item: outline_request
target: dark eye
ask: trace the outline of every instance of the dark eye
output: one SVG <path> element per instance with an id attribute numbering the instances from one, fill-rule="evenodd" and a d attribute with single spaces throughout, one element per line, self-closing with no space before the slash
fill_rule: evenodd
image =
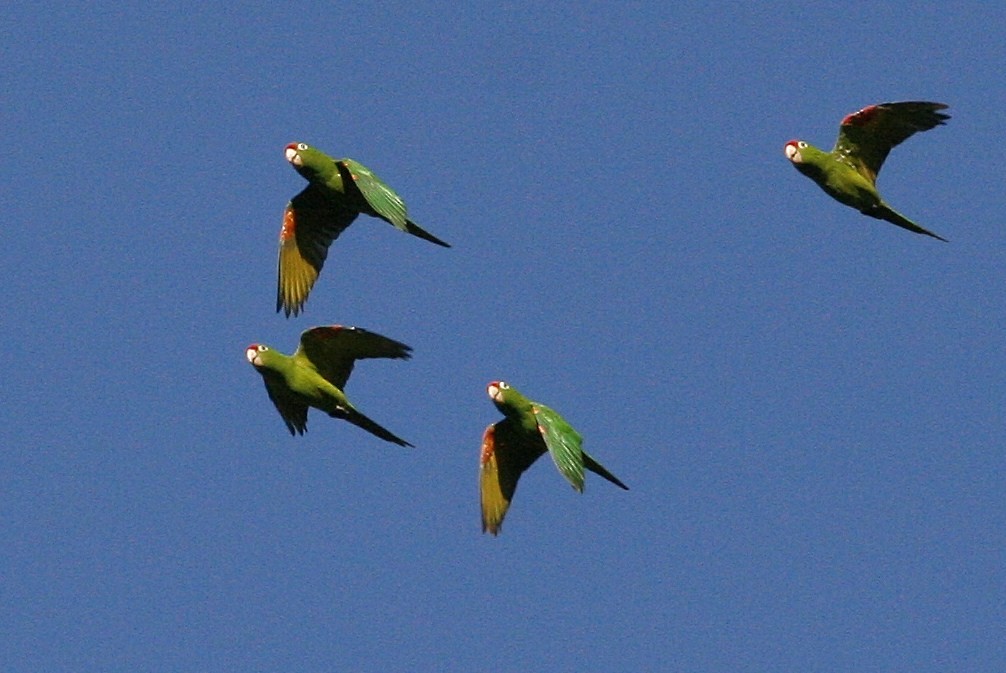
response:
<path id="1" fill-rule="evenodd" d="M 258 347 L 258 351 L 261 352 L 267 351 L 268 349 L 268 347 L 264 345 L 259 345 Z"/>
<path id="2" fill-rule="evenodd" d="M 503 390 L 506 390 L 510 388 L 509 384 L 501 381 L 499 384 L 499 388 Z"/>
<path id="3" fill-rule="evenodd" d="M 304 143 L 300 143 L 297 145 L 297 149 L 302 151 L 308 149 L 308 145 Z"/>
<path id="4" fill-rule="evenodd" d="M 808 145 L 807 144 L 805 141 L 802 141 L 798 142 L 798 147 L 803 148 L 804 148 Z"/>

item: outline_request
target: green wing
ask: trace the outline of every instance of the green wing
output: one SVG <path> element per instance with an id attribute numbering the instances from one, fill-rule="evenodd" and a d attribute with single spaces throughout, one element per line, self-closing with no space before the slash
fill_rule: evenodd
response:
<path id="1" fill-rule="evenodd" d="M 578 492 L 582 492 L 584 483 L 584 461 L 582 449 L 582 438 L 557 412 L 543 405 L 534 404 L 532 409 L 539 432 L 552 458 L 560 472 Z"/>
<path id="2" fill-rule="evenodd" d="M 939 112 L 949 106 L 940 103 L 916 101 L 877 104 L 869 106 L 847 116 L 842 120 L 838 138 L 832 153 L 843 154 L 861 175 L 873 183 L 891 149 L 917 132 L 926 131 L 944 123 L 950 116 Z"/>
<path id="3" fill-rule="evenodd" d="M 292 357 L 307 359 L 322 376 L 338 389 L 343 390 L 352 371 L 355 359 L 382 358 L 407 359 L 411 357 L 411 347 L 362 328 L 332 325 L 310 328 L 302 333 L 299 347 Z"/>
<path id="4" fill-rule="evenodd" d="M 299 314 L 325 262 L 329 246 L 354 220 L 357 213 L 327 196 L 322 188 L 310 184 L 292 199 L 287 206 L 281 231 L 277 275 L 277 311 L 284 310 L 287 317 Z"/>
<path id="5" fill-rule="evenodd" d="M 280 379 L 270 372 L 263 372 L 264 383 L 269 397 L 281 416 L 291 435 L 302 434 L 306 431 L 308 406 L 298 399 Z"/>
<path id="6" fill-rule="evenodd" d="M 354 184 L 369 206 L 378 216 L 387 221 L 402 231 L 408 231 L 407 224 L 408 217 L 404 201 L 369 169 L 352 159 L 346 158 L 336 162 L 345 185 Z"/>
<path id="7" fill-rule="evenodd" d="M 347 158 L 335 162 L 345 185 L 354 185 L 373 214 L 392 224 L 396 228 L 443 247 L 451 247 L 450 245 L 427 231 L 408 218 L 406 206 L 402 199 L 370 170 L 353 159 Z"/>

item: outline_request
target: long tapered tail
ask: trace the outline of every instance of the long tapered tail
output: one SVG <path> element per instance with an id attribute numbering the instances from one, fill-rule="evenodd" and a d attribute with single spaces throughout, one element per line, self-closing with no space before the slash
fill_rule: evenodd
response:
<path id="1" fill-rule="evenodd" d="M 406 230 L 411 234 L 428 241 L 444 247 L 450 248 L 451 245 L 433 235 L 422 228 L 414 222 L 410 220 L 406 220 Z"/>
<path id="2" fill-rule="evenodd" d="M 628 487 L 590 456 L 584 452 L 583 455 L 584 463 L 584 467 L 619 487 L 625 490 L 629 490 Z"/>
<path id="3" fill-rule="evenodd" d="M 400 446 L 415 448 L 412 444 L 398 437 L 368 417 L 354 409 L 346 411 L 340 411 L 331 415 L 342 418 L 376 436 L 386 441 L 394 443 Z"/>
<path id="4" fill-rule="evenodd" d="M 929 236 L 948 243 L 948 240 L 918 225 L 900 214 L 885 204 L 880 204 L 872 209 L 864 212 L 866 215 L 889 222 L 903 228 L 913 232 Z"/>

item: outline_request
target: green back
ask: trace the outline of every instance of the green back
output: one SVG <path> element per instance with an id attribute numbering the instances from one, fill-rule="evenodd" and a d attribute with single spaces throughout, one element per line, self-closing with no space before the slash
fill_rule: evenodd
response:
<path id="1" fill-rule="evenodd" d="M 505 382 L 499 382 L 501 400 L 495 402 L 498 408 L 507 418 L 517 422 L 531 442 L 537 442 L 538 438 L 542 441 L 560 472 L 576 490 L 582 492 L 584 481 L 584 462 L 582 448 L 582 437 L 557 412 L 546 406 L 530 400 Z"/>

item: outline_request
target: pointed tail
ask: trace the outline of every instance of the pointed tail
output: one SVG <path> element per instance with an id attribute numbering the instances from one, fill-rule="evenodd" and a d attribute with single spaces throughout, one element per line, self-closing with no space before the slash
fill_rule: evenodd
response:
<path id="1" fill-rule="evenodd" d="M 422 228 L 414 222 L 410 220 L 406 220 L 406 231 L 415 236 L 444 247 L 450 248 L 451 245 L 433 235 Z"/>
<path id="2" fill-rule="evenodd" d="M 868 211 L 863 211 L 869 216 L 889 222 L 913 232 L 929 236 L 948 243 L 946 239 L 918 225 L 895 211 L 883 203 Z"/>
<path id="3" fill-rule="evenodd" d="M 331 415 L 342 418 L 376 436 L 386 441 L 405 447 L 410 447 L 414 448 L 414 445 L 398 437 L 371 419 L 354 409 L 346 411 L 340 411 L 339 415 L 333 414 Z"/>
<path id="4" fill-rule="evenodd" d="M 619 487 L 625 490 L 629 490 L 627 486 L 623 483 L 589 455 L 583 452 L 584 467 Z"/>

